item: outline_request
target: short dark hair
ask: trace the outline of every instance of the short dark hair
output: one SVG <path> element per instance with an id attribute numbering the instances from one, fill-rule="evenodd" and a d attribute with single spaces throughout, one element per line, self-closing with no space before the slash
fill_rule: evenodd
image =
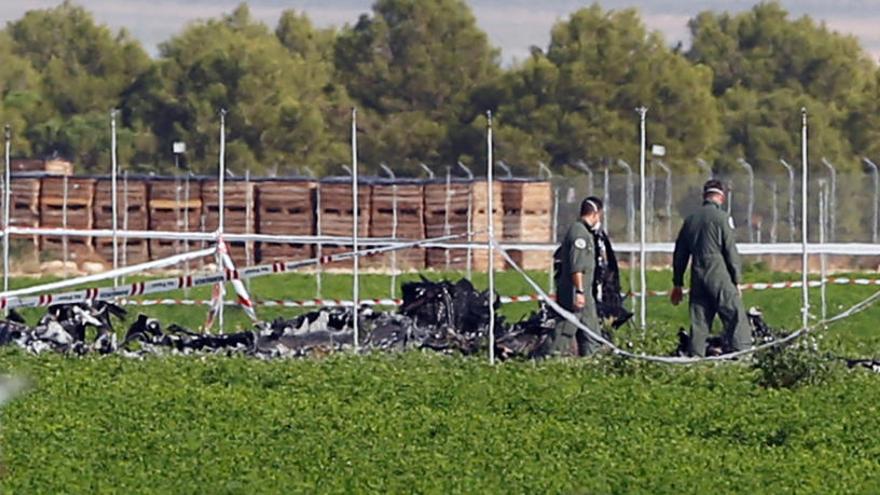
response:
<path id="1" fill-rule="evenodd" d="M 711 194 L 726 194 L 726 192 L 723 183 L 719 180 L 715 179 L 711 179 L 704 183 L 703 190 L 703 196 L 705 197 Z"/>
<path id="2" fill-rule="evenodd" d="M 604 206 L 602 200 L 597 197 L 593 196 L 589 196 L 582 201 L 580 209 L 580 216 L 591 214 L 595 212 L 602 211 Z"/>

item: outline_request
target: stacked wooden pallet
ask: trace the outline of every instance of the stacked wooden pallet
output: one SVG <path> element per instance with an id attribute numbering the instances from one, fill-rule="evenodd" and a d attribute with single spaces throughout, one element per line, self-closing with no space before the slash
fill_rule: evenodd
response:
<path id="1" fill-rule="evenodd" d="M 305 236 L 314 235 L 316 205 L 315 194 L 318 184 L 313 180 L 296 179 L 274 179 L 257 183 L 257 216 L 258 232 L 262 234 Z M 258 243 L 258 255 L 261 263 L 307 259 L 313 256 L 312 245 L 296 243 Z"/>
<path id="2" fill-rule="evenodd" d="M 354 211 L 351 184 L 350 180 L 333 178 L 321 181 L 318 187 L 318 205 L 319 211 L 318 226 L 322 236 L 352 237 Z M 362 181 L 358 188 L 358 237 L 365 237 L 369 236 L 369 228 L 371 217 L 371 208 L 372 186 Z M 325 245 L 322 250 L 323 256 L 352 251 L 352 244 L 347 244 L 332 246 Z M 335 262 L 325 266 L 329 268 L 351 268 L 353 263 L 350 259 L 340 262 Z"/>
<path id="3" fill-rule="evenodd" d="M 501 183 L 503 208 L 503 239 L 508 242 L 531 242 L 540 243 L 552 241 L 552 213 L 553 197 L 551 185 L 548 181 L 505 180 Z M 509 253 L 516 263 L 526 269 L 547 269 L 550 265 L 553 253 L 542 251 L 530 251 L 514 250 Z"/>
<path id="4" fill-rule="evenodd" d="M 425 202 L 426 234 L 429 239 L 449 234 L 471 234 L 470 238 L 475 242 L 487 242 L 488 210 L 488 197 L 486 180 L 471 182 L 460 181 L 447 184 L 442 182 L 425 185 Z M 461 270 L 467 267 L 468 249 L 427 249 L 427 267 L 435 269 L 450 270 Z M 496 231 L 500 233 L 502 222 L 502 199 L 500 185 L 496 181 L 493 194 L 494 203 L 492 216 Z M 484 250 L 471 250 L 470 256 L 473 269 L 484 272 L 488 267 L 488 252 Z M 496 254 L 495 268 L 503 268 L 502 256 Z M 453 242 L 466 242 L 469 237 L 460 237 Z"/>
<path id="5" fill-rule="evenodd" d="M 371 204 L 371 214 L 370 237 L 380 237 L 410 240 L 425 239 L 424 202 L 424 186 L 422 182 L 404 181 L 391 182 L 383 181 L 374 186 Z M 379 267 L 386 270 L 394 269 L 403 270 L 423 269 L 425 265 L 425 249 L 419 247 L 390 252 L 366 258 L 367 265 Z"/>
<path id="6" fill-rule="evenodd" d="M 41 179 L 40 206 L 40 218 L 41 226 L 47 228 L 91 229 L 93 225 L 93 206 L 95 187 L 95 179 L 80 177 L 52 177 L 48 176 Z M 77 236 L 67 236 L 67 247 L 71 259 L 75 261 L 87 257 L 92 251 L 93 246 L 91 237 Z M 64 246 L 64 240 L 62 236 L 42 236 L 40 247 L 41 251 L 56 252 L 63 250 Z"/>
<path id="7" fill-rule="evenodd" d="M 424 211 L 426 238 L 434 238 L 458 234 L 468 234 L 469 218 L 473 211 L 473 184 L 468 181 L 455 180 L 448 183 L 443 181 L 432 182 L 424 185 Z M 426 267 L 440 270 L 465 269 L 467 262 L 467 250 L 449 250 L 437 248 L 428 248 L 426 252 Z M 468 240 L 465 236 L 461 240 Z"/>
<path id="8" fill-rule="evenodd" d="M 122 230 L 149 230 L 149 220 L 147 207 L 148 201 L 147 181 L 141 178 L 118 178 L 117 183 L 117 229 Z M 112 180 L 108 178 L 101 178 L 96 181 L 94 207 L 94 229 L 112 229 L 113 225 Z M 149 259 L 149 246 L 146 239 L 129 238 L 118 240 L 119 260 L 124 265 L 143 263 Z M 113 246 L 112 237 L 95 237 L 95 251 L 106 262 L 112 262 L 113 256 Z"/>
<path id="9" fill-rule="evenodd" d="M 224 180 L 224 224 L 223 229 L 224 233 L 249 234 L 256 232 L 256 216 L 255 209 L 256 191 L 254 182 L 241 180 Z M 219 181 L 215 179 L 207 179 L 202 182 L 202 196 L 206 230 L 210 232 L 218 229 L 220 216 L 219 191 Z M 254 261 L 254 242 L 227 242 L 230 255 L 237 266 L 244 266 Z"/>
<path id="10" fill-rule="evenodd" d="M 10 226 L 25 227 L 40 227 L 40 196 L 41 182 L 39 177 L 13 176 L 11 187 Z M 13 239 L 19 239 L 26 244 L 26 249 L 36 252 L 39 245 L 39 237 L 32 235 L 14 235 Z M 2 217 L 0 217 L 0 224 L 2 224 Z"/>
<path id="11" fill-rule="evenodd" d="M 149 184 L 149 201 L 148 205 L 149 215 L 149 229 L 153 231 L 190 232 L 205 231 L 202 218 L 201 182 L 194 179 L 188 181 L 181 179 L 164 178 L 151 180 Z M 184 241 L 163 239 L 151 239 L 149 242 L 151 259 L 157 259 L 199 248 L 203 243 L 195 241 L 188 242 Z"/>

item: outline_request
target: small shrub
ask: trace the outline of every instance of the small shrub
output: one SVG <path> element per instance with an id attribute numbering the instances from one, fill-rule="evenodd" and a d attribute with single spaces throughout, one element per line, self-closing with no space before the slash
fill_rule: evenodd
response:
<path id="1" fill-rule="evenodd" d="M 827 357 L 820 352 L 816 338 L 810 335 L 791 344 L 778 346 L 756 354 L 752 366 L 758 372 L 757 381 L 761 386 L 769 388 L 794 388 L 805 385 L 815 385 L 825 383 L 831 371 L 831 364 Z"/>

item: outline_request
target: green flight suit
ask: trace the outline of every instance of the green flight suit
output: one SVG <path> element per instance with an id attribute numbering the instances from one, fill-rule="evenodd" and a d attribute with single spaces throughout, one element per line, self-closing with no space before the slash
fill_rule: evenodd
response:
<path id="1" fill-rule="evenodd" d="M 556 252 L 554 265 L 558 268 L 555 274 L 557 302 L 565 309 L 578 315 L 582 323 L 595 332 L 600 331 L 595 301 L 592 294 L 592 285 L 595 268 L 595 239 L 583 221 L 578 220 L 569 229 L 561 245 Z M 556 326 L 551 352 L 561 355 L 572 355 L 576 353 L 582 356 L 591 354 L 599 348 L 599 343 L 590 338 L 573 324 L 560 318 Z M 572 274 L 582 272 L 586 304 L 582 310 L 575 309 L 575 289 L 572 279 Z"/>
<path id="2" fill-rule="evenodd" d="M 722 338 L 726 352 L 745 349 L 751 345 L 751 331 L 737 286 L 741 281 L 741 268 L 739 254 L 736 247 L 733 221 L 718 203 L 706 200 L 700 209 L 686 219 L 676 241 L 673 259 L 673 283 L 677 288 L 683 285 L 684 273 L 690 259 L 691 263 L 691 287 L 689 299 L 691 326 L 691 354 L 703 357 L 714 318 L 718 315 L 724 327 Z"/>

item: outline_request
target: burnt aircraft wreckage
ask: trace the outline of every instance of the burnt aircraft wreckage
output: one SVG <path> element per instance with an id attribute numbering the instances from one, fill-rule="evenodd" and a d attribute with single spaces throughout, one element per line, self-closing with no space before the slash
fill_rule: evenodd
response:
<path id="1" fill-rule="evenodd" d="M 258 324 L 252 330 L 223 334 L 197 332 L 172 323 L 168 325 L 141 313 L 130 326 L 122 339 L 118 338 L 113 325 L 128 315 L 125 309 L 110 302 L 93 302 L 50 306 L 46 314 L 32 327 L 19 314 L 11 310 L 6 320 L 0 320 L 0 345 L 15 345 L 34 353 L 52 351 L 74 355 L 115 353 L 128 357 L 139 357 L 157 354 L 240 354 L 261 358 L 302 357 L 323 355 L 354 348 L 354 308 L 324 308 L 287 319 L 279 318 L 269 323 Z M 396 312 L 381 312 L 365 306 L 357 311 L 361 352 L 422 349 L 451 354 L 474 355 L 485 349 L 489 326 L 489 303 L 501 307 L 498 299 L 475 289 L 468 280 L 434 282 L 423 279 L 403 285 L 403 302 Z M 557 315 L 548 306 L 541 304 L 538 309 L 516 323 L 509 323 L 496 312 L 495 333 L 496 354 L 500 359 L 523 358 L 540 358 L 546 356 Z M 756 338 L 764 341 L 775 337 L 758 313 L 750 314 Z M 606 315 L 607 328 L 617 328 L 629 319 L 630 313 L 611 307 Z"/>

